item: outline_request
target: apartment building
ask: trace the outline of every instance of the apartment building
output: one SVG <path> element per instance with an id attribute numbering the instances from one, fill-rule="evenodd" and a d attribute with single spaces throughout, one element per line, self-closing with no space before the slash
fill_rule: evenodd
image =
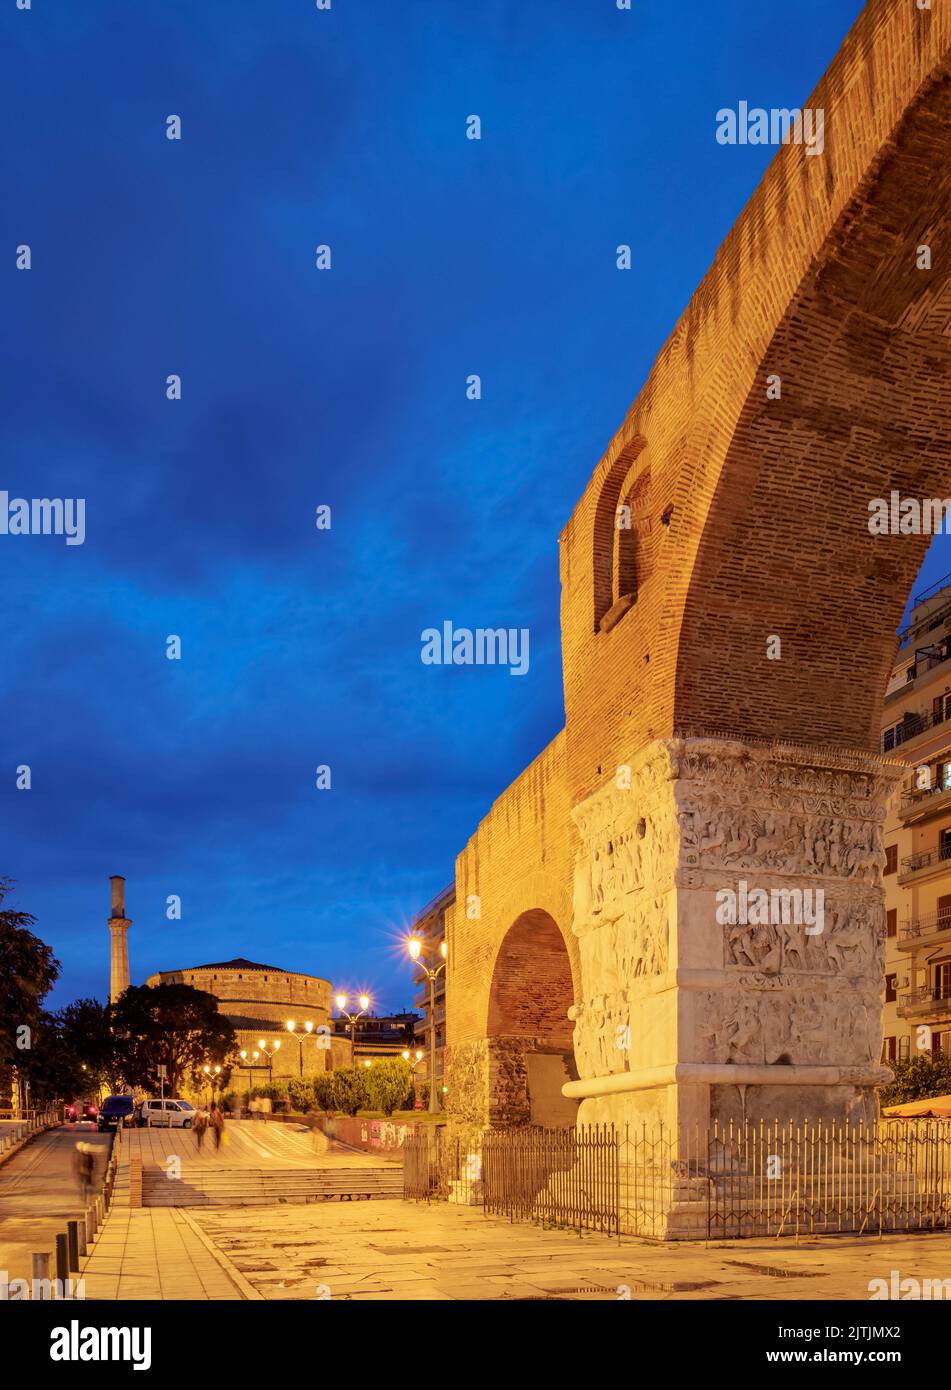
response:
<path id="1" fill-rule="evenodd" d="M 419 991 L 413 999 L 413 1007 L 422 1011 L 422 1021 L 416 1025 L 416 1046 L 425 1053 L 417 1072 L 418 1084 L 430 1085 L 430 1031 L 435 1029 L 435 1083 L 437 1094 L 441 1095 L 444 1084 L 445 1031 L 446 1027 L 446 976 L 442 946 L 446 936 L 445 913 L 455 902 L 455 884 L 444 889 L 413 918 L 412 932 L 424 945 L 414 972 L 414 983 Z M 437 969 L 438 973 L 431 983 L 424 966 L 430 970 Z"/>
<path id="2" fill-rule="evenodd" d="M 932 1051 L 951 1053 L 951 575 L 915 597 L 908 627 L 900 635 L 899 653 L 885 694 L 882 730 L 882 752 L 905 759 L 909 768 L 885 826 L 886 868 L 886 967 L 883 1058 L 904 1060 L 929 1046 Z"/>

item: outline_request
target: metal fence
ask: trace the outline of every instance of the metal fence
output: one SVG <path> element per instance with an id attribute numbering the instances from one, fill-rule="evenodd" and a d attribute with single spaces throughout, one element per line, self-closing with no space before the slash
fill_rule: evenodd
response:
<path id="1" fill-rule="evenodd" d="M 620 1145 L 618 1132 L 609 1125 L 566 1129 L 535 1129 L 488 1132 L 483 1139 L 481 1170 L 485 1213 L 556 1226 L 620 1234 Z"/>
<path id="2" fill-rule="evenodd" d="M 404 1148 L 404 1197 L 480 1206 L 486 1214 L 568 1228 L 662 1239 L 728 1239 L 849 1233 L 879 1236 L 887 1231 L 951 1229 L 951 1121 L 882 1121 L 873 1125 L 840 1126 L 818 1122 L 763 1125 L 716 1124 L 685 1135 L 662 1127 L 618 1130 L 609 1126 L 554 1129 L 521 1128 L 446 1139 L 441 1129 L 410 1136 Z"/>

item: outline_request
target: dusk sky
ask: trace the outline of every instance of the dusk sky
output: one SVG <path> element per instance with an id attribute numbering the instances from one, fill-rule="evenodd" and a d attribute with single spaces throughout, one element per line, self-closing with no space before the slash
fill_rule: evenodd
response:
<path id="1" fill-rule="evenodd" d="M 803 104 L 862 7 L 859 0 L 802 0 L 793 6 L 636 0 L 630 13 L 605 0 L 484 0 L 433 7 L 387 0 L 335 0 L 327 13 L 308 0 L 171 0 L 148 5 L 44 0 L 21 12 L 10 1 L 1 17 L 6 107 L 2 160 L 4 276 L 0 487 L 12 496 L 86 498 L 86 539 L 0 536 L 4 602 L 0 873 L 17 881 L 9 904 L 31 912 L 64 968 L 50 1004 L 108 994 L 109 874 L 126 875 L 131 977 L 241 955 L 369 990 L 379 1010 L 409 1005 L 412 973 L 398 946 L 414 913 L 452 879 L 455 857 L 493 801 L 563 725 L 559 632 L 558 535 L 660 349 L 774 152 L 716 143 L 718 108 Z M 530 671 L 422 665 L 420 632 L 444 623 L 530 629 Z M 951 544 L 934 543 L 921 582 L 951 571 Z M 616 269 L 618 244 L 632 245 L 633 269 Z M 31 246 L 32 270 L 15 269 L 15 247 Z M 317 765 L 332 767 L 332 790 L 315 789 Z M 181 895 L 182 921 L 165 919 L 168 895 Z M 317 245 L 331 246 L 332 270 L 315 268 Z M 30 765 L 32 790 L 17 791 L 15 768 Z M 466 399 L 469 374 L 482 376 L 482 400 Z M 166 399 L 166 377 L 181 376 L 182 400 Z M 166 659 L 168 635 L 181 636 L 182 660 Z M 319 505 L 332 507 L 331 530 L 314 527 Z M 482 118 L 481 141 L 465 138 L 469 115 Z M 170 114 L 181 116 L 182 140 L 165 138 Z"/>

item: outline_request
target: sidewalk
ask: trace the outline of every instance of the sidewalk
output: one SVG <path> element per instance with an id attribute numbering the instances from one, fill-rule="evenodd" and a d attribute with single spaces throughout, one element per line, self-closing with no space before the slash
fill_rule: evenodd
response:
<path id="1" fill-rule="evenodd" d="M 134 1211 L 115 1205 L 108 1216 L 81 1271 L 86 1299 L 119 1300 L 139 1299 L 152 1300 L 258 1300 L 262 1297 L 214 1246 L 183 1210 L 175 1208 L 150 1208 Z"/>
<path id="2" fill-rule="evenodd" d="M 196 1213 L 179 1208 L 113 1209 L 82 1272 L 89 1299 L 207 1299 L 474 1300 L 788 1300 L 869 1300 L 871 1279 L 889 1280 L 893 1270 L 920 1280 L 941 1278 L 951 1265 L 951 1233 L 853 1237 L 667 1244 L 553 1230 L 486 1217 L 476 1208 L 381 1200 L 243 1209 L 205 1208 Z"/>

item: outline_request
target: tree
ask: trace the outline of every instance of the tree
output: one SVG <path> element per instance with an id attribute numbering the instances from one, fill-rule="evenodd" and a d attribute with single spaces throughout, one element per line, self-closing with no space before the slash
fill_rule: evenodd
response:
<path id="1" fill-rule="evenodd" d="M 39 1098 L 70 1100 L 96 1096 L 101 1088 L 115 1089 L 118 1081 L 114 1044 L 109 1024 L 109 1008 L 94 999 L 80 999 L 53 1013 L 42 1012 L 29 1063 L 33 1094 Z"/>
<path id="2" fill-rule="evenodd" d="M 223 1064 L 236 1047 L 236 1035 L 230 1022 L 219 1012 L 213 995 L 184 984 L 161 984 L 154 987 L 133 985 L 122 994 L 111 1010 L 117 1065 L 127 1085 L 143 1087 L 153 1092 L 159 1088 L 158 1065 L 166 1066 L 166 1094 L 174 1094 L 185 1081 L 195 1087 L 203 1080 L 201 1069 L 205 1063 Z"/>
<path id="3" fill-rule="evenodd" d="M 367 1072 L 366 1083 L 369 1101 L 369 1108 L 381 1110 L 388 1115 L 398 1108 L 404 1108 L 413 1091 L 412 1075 L 409 1065 L 401 1058 L 386 1058 L 374 1064 Z"/>
<path id="4" fill-rule="evenodd" d="M 355 1115 L 357 1110 L 366 1107 L 368 1099 L 365 1068 L 350 1067 L 336 1069 L 331 1073 L 330 1102 L 329 1108 L 347 1115 Z"/>
<path id="5" fill-rule="evenodd" d="M 30 1073 L 29 1055 L 40 1026 L 42 1002 L 58 977 L 60 967 L 50 948 L 29 930 L 36 920 L 32 914 L 0 907 L 0 1096 L 5 1105 L 10 1094 L 13 1068 Z M 0 879 L 0 906 L 13 886 L 10 879 Z"/>
<path id="6" fill-rule="evenodd" d="M 314 1088 L 313 1081 L 308 1078 L 294 1078 L 288 1081 L 287 1092 L 295 1112 L 305 1114 L 314 1106 Z"/>
<path id="7" fill-rule="evenodd" d="M 880 1101 L 882 1107 L 897 1105 L 917 1100 L 951 1094 L 951 1056 L 941 1053 L 923 1052 L 908 1060 L 887 1063 L 894 1075 L 894 1081 L 880 1092 Z"/>

